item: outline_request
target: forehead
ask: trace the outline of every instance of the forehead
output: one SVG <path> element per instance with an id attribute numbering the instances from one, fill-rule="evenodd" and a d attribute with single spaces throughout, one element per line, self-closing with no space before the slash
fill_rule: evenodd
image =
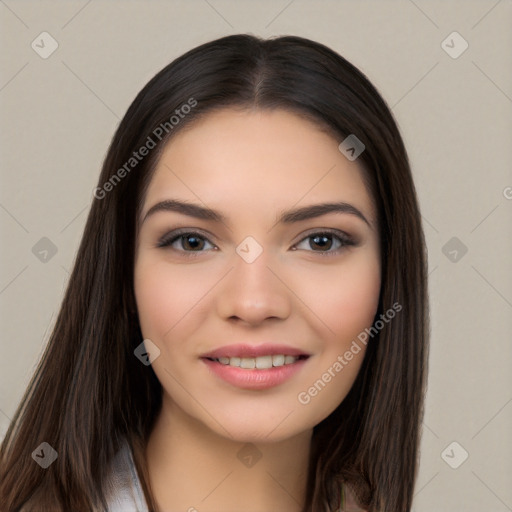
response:
<path id="1" fill-rule="evenodd" d="M 225 109 L 211 113 L 170 139 L 159 160 L 146 193 L 142 216 L 155 202 L 165 200 L 170 196 L 195 201 L 200 201 L 223 210 L 240 208 L 255 212 L 262 212 L 299 203 L 309 204 L 316 201 L 329 201 L 350 200 L 367 211 L 370 217 L 374 216 L 373 201 L 363 179 L 363 167 L 356 161 L 348 161 L 338 149 L 339 141 L 311 121 L 286 110 L 246 110 Z"/>

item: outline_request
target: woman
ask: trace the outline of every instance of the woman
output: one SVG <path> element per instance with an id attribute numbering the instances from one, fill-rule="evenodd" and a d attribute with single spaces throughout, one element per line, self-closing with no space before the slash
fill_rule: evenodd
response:
<path id="1" fill-rule="evenodd" d="M 417 199 L 404 144 L 388 107 L 367 78 L 344 58 L 317 42 L 290 36 L 265 40 L 249 35 L 233 35 L 199 46 L 169 64 L 142 89 L 121 121 L 106 157 L 64 300 L 47 348 L 3 442 L 0 454 L 0 498 L 6 510 L 188 510 L 328 512 L 342 510 L 410 512 L 416 475 L 427 366 L 428 318 L 426 252 Z"/>

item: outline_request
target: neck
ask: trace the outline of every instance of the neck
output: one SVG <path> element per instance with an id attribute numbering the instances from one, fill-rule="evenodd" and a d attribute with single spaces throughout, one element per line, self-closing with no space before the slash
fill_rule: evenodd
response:
<path id="1" fill-rule="evenodd" d="M 149 439 L 146 453 L 150 483 L 158 511 L 211 512 L 221 510 L 225 512 L 267 512 L 272 509 L 287 512 L 300 512 L 304 507 L 312 430 L 306 431 L 286 440 L 269 443 L 261 442 L 248 443 L 221 436 L 177 407 L 167 404 L 164 397 L 164 404 Z"/>

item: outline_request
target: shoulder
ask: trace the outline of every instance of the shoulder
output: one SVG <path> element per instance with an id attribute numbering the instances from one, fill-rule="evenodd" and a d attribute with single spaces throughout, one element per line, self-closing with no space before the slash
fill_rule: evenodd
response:
<path id="1" fill-rule="evenodd" d="M 112 460 L 110 465 L 105 484 L 105 488 L 107 493 L 108 512 L 148 512 L 144 496 L 134 463 L 131 448 L 125 438 L 121 447 Z"/>

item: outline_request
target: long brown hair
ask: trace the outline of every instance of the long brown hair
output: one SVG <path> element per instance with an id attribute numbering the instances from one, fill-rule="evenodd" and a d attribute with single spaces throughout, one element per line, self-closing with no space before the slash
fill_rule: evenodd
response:
<path id="1" fill-rule="evenodd" d="M 369 345 L 360 371 L 348 396 L 331 415 L 314 428 L 305 512 L 332 512 L 338 507 L 341 484 L 351 487 L 361 505 L 372 512 L 410 512 L 416 478 L 428 358 L 428 334 L 427 257 L 419 207 L 406 151 L 390 109 L 364 74 L 337 53 L 317 42 L 292 36 L 263 39 L 250 35 L 232 35 L 198 46 L 172 62 L 148 82 L 129 107 L 114 136 L 106 156 L 61 308 L 46 348 L 0 448 L 0 500 L 5 510 L 105 510 L 107 505 L 104 486 L 105 471 L 124 438 L 129 441 L 150 511 L 156 509 L 148 482 L 144 453 L 147 440 L 161 406 L 162 388 L 151 367 L 140 364 L 133 351 L 142 341 L 133 292 L 134 248 L 137 221 L 147 186 L 164 145 L 173 135 L 215 109 L 230 107 L 271 109 L 284 108 L 308 117 L 341 141 L 352 133 L 366 146 L 359 159 L 378 211 L 382 265 L 382 285 L 376 320 L 398 302 L 403 310 L 380 330 Z M 31 453 L 42 442 L 50 443 L 59 456 L 45 471 L 31 459 Z M 132 153 L 150 141 L 156 146 L 135 164 Z"/>

